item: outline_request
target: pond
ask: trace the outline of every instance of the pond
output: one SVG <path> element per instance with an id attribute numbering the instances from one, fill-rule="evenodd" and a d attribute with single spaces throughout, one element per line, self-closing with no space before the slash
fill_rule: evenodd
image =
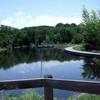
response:
<path id="1" fill-rule="evenodd" d="M 9 51 L 1 52 L 0 55 L 0 80 L 7 80 L 20 79 L 37 78 L 42 77 L 45 75 L 49 74 L 53 76 L 53 78 L 67 79 L 84 80 L 92 80 L 97 81 L 95 80 L 100 80 L 100 59 L 95 58 L 77 57 L 70 55 L 66 54 L 63 50 L 55 49 L 41 49 L 33 48 L 35 49 L 28 48 L 26 48 L 21 49 L 17 49 L 13 51 Z M 65 97 L 71 94 L 70 92 L 68 93 L 67 93 L 64 91 L 55 90 L 55 95 L 59 97 Z M 39 91 L 38 89 L 37 91 Z"/>

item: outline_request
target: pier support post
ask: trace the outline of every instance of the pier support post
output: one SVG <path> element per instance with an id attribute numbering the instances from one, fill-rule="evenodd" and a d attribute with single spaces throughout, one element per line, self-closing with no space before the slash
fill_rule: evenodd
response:
<path id="1" fill-rule="evenodd" d="M 44 100 L 53 100 L 53 88 L 48 87 L 44 87 Z M 45 75 L 44 78 L 53 78 L 52 75 Z"/>

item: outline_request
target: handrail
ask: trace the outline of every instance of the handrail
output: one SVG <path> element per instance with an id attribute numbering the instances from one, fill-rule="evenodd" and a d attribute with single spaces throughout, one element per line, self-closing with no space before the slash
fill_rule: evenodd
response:
<path id="1" fill-rule="evenodd" d="M 43 86 L 44 82 L 44 79 L 42 78 L 36 78 L 34 79 L 27 79 L 13 80 L 8 80 L 0 81 L 0 90 L 5 89 L 3 90 L 17 89 L 21 89 L 30 88 L 43 87 L 44 85 Z"/>
<path id="2" fill-rule="evenodd" d="M 100 82 L 96 81 L 91 81 L 75 80 L 65 80 L 59 79 L 43 78 L 37 78 L 35 79 L 28 79 L 18 80 L 0 81 L 0 90 L 5 89 L 3 90 L 18 89 L 33 88 L 40 87 L 44 87 L 45 91 L 44 90 L 45 94 L 44 92 L 46 98 L 44 99 L 47 100 L 53 100 L 53 88 L 65 90 L 67 90 L 79 92 L 91 93 L 96 94 L 100 94 Z"/>
<path id="3" fill-rule="evenodd" d="M 45 79 L 45 84 L 47 87 L 59 89 L 73 91 L 80 92 L 91 93 L 96 94 L 100 94 L 100 82 L 93 81 L 89 81 L 75 80 L 69 80 L 55 79 Z"/>

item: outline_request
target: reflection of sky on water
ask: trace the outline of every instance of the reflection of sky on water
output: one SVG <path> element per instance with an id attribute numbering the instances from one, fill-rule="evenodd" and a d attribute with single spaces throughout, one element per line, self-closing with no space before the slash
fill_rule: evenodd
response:
<path id="1" fill-rule="evenodd" d="M 17 79 L 30 78 L 39 77 L 40 71 L 40 62 L 35 62 L 37 63 L 31 63 L 29 64 L 25 63 L 16 65 L 6 70 L 0 70 L 0 76 L 3 76 L 1 77 L 0 78 L 1 79 L 3 79 L 1 80 L 6 79 Z"/>
<path id="2" fill-rule="evenodd" d="M 48 61 L 42 61 L 42 64 L 41 61 L 34 62 L 32 63 L 27 63 L 29 64 L 25 63 L 16 65 L 6 70 L 1 69 L 0 72 L 0 76 L 3 76 L 1 77 L 0 78 L 1 80 L 6 79 L 16 79 L 31 78 L 35 78 L 40 77 L 41 72 L 42 74 L 42 76 L 48 74 L 50 74 L 54 76 L 52 77 L 61 78 L 69 78 L 67 79 L 71 78 L 70 79 L 76 78 L 74 79 L 80 79 L 81 75 L 81 68 L 83 64 L 83 60 L 78 60 L 74 61 L 74 60 L 69 61 L 65 61 L 61 62 L 57 60 L 52 60 Z M 41 68 L 42 66 L 42 70 Z"/>
<path id="3" fill-rule="evenodd" d="M 60 78 L 75 79 L 80 79 L 81 77 L 81 70 L 82 72 L 81 68 L 83 64 L 83 63 L 82 59 L 81 61 L 73 61 L 73 60 L 69 62 L 65 61 L 64 62 L 52 61 L 43 63 L 43 74 L 50 74 L 54 76 L 52 77 Z M 50 66 L 52 65 L 52 67 Z M 51 65 L 50 64 L 51 62 Z"/>

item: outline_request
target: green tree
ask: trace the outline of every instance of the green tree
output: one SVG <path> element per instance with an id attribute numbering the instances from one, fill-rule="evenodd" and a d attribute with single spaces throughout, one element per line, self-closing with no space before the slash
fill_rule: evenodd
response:
<path id="1" fill-rule="evenodd" d="M 84 24 L 84 40 L 86 49 L 91 49 L 91 50 L 95 49 L 96 50 L 100 50 L 100 17 L 99 12 L 93 11 L 89 13 L 85 7 L 83 10 L 83 15 L 82 13 Z"/>

